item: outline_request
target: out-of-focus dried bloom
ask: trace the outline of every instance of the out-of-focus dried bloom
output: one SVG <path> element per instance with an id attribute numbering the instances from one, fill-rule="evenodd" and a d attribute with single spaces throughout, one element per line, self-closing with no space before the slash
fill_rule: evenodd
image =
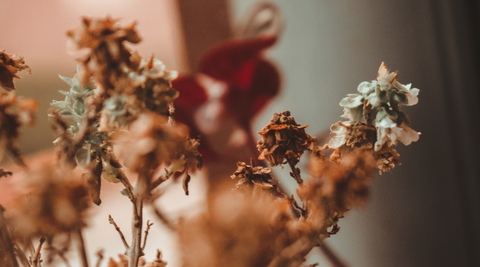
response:
<path id="1" fill-rule="evenodd" d="M 76 152 L 75 150 L 71 133 L 69 133 L 69 126 L 65 119 L 60 115 L 60 111 L 56 110 L 49 113 L 50 122 L 50 126 L 53 132 L 59 137 L 53 142 L 56 146 L 57 160 L 60 162 L 67 163 L 71 165 L 75 166 L 74 157 Z"/>
<path id="2" fill-rule="evenodd" d="M 82 20 L 82 27 L 67 32 L 71 48 L 75 50 L 87 48 L 89 52 L 86 57 L 80 60 L 84 69 L 81 78 L 82 84 L 85 85 L 90 82 L 90 77 L 94 76 L 95 79 L 109 95 L 109 91 L 114 90 L 117 83 L 123 77 L 123 68 L 132 69 L 136 69 L 139 63 L 128 49 L 125 47 L 124 42 L 137 43 L 141 40 L 135 29 L 135 22 L 125 27 L 120 26 L 117 19 L 113 19 L 109 17 L 103 19 L 99 18 L 90 18 L 84 17 Z"/>
<path id="3" fill-rule="evenodd" d="M 70 171 L 56 165 L 54 166 L 46 166 L 39 170 L 30 172 L 22 187 L 25 191 L 19 193 L 15 202 L 15 207 L 10 210 L 9 217 L 15 227 L 15 233 L 20 236 L 26 237 L 41 236 L 53 236 L 57 234 L 77 231 L 86 226 L 85 218 L 88 206 L 89 208 L 88 191 L 82 180 L 77 177 Z"/>
<path id="4" fill-rule="evenodd" d="M 128 257 L 123 254 L 118 254 L 119 260 L 118 262 L 113 259 L 114 258 L 109 258 L 107 267 L 128 267 Z"/>
<path id="5" fill-rule="evenodd" d="M 312 150 L 316 141 L 316 138 L 306 134 L 305 129 L 309 125 L 302 126 L 294 121 L 296 120 L 292 117 L 291 118 L 289 110 L 282 113 L 276 113 L 269 123 L 259 133 L 264 139 L 259 141 L 257 147 L 261 154 L 258 159 L 262 160 L 265 159 L 273 166 L 289 162 L 296 164 L 303 153 L 307 150 Z"/>
<path id="6" fill-rule="evenodd" d="M 37 100 L 31 99 L 21 99 L 18 103 L 18 120 L 23 124 L 27 125 L 31 127 L 35 126 L 36 111 L 37 111 L 39 106 L 39 102 Z"/>
<path id="7" fill-rule="evenodd" d="M 167 266 L 167 262 L 162 260 L 162 252 L 159 250 L 157 250 L 157 255 L 155 260 L 151 262 L 148 262 L 144 265 L 141 267 L 165 267 Z"/>
<path id="8" fill-rule="evenodd" d="M 271 174 L 272 167 L 255 166 L 254 162 L 252 159 L 250 166 L 243 162 L 237 162 L 237 170 L 231 176 L 232 179 L 238 179 L 236 186 L 237 189 L 248 192 L 251 194 L 253 194 L 260 189 L 268 192 L 274 197 L 287 197 L 278 189 L 278 182 Z"/>
<path id="9" fill-rule="evenodd" d="M 316 225 L 321 225 L 321 232 L 323 232 L 322 240 L 338 230 L 337 223 L 339 218 L 343 217 L 343 213 L 356 206 L 363 205 L 367 199 L 369 191 L 368 188 L 369 183 L 373 178 L 373 171 L 376 167 L 376 161 L 371 150 L 361 150 L 354 153 L 350 153 L 343 157 L 340 162 L 332 163 L 321 161 L 311 161 L 314 176 L 304 185 L 297 190 L 299 197 L 307 203 L 307 207 L 310 213 L 308 218 Z"/>
<path id="10" fill-rule="evenodd" d="M 17 98 L 14 92 L 6 93 L 0 92 L 0 161 L 3 156 L 3 150 L 5 149 L 9 151 L 18 163 L 23 165 L 23 161 L 17 145 L 19 137 L 19 128 L 22 124 L 26 124 L 30 126 L 34 126 L 35 117 L 35 113 L 38 108 L 38 101 L 30 99 L 25 99 L 17 101 Z"/>
<path id="11" fill-rule="evenodd" d="M 126 166 L 137 172 L 144 168 L 154 169 L 161 164 L 171 164 L 171 172 L 182 171 L 189 164 L 195 164 L 200 161 L 198 152 L 195 152 L 199 142 L 189 140 L 187 135 L 188 130 L 184 125 L 176 124 L 173 126 L 167 125 L 168 118 L 163 116 L 152 113 L 144 113 L 138 117 L 136 121 L 131 124 L 129 132 L 124 132 L 117 138 L 119 151 L 119 157 L 123 158 Z"/>
<path id="12" fill-rule="evenodd" d="M 10 55 L 4 52 L 6 50 L 0 50 L 0 87 L 1 87 L 8 91 L 14 90 L 15 88 L 13 81 L 13 78 L 22 78 L 16 74 L 19 71 L 26 70 L 30 75 L 31 71 L 30 68 L 26 65 L 22 56 L 17 59 L 13 59 L 17 56 L 13 55 Z"/>
<path id="13" fill-rule="evenodd" d="M 179 96 L 178 92 L 173 87 L 172 89 L 171 81 L 177 77 L 178 73 L 174 70 L 167 70 L 165 65 L 159 60 L 152 57 L 149 59 L 142 59 L 139 69 L 136 71 L 129 72 L 129 77 L 132 81 L 132 83 L 135 87 L 135 95 L 144 108 L 153 111 L 162 115 L 170 115 L 169 108 L 172 104 L 173 100 Z"/>
<path id="14" fill-rule="evenodd" d="M 247 266 L 257 267 L 267 266 L 275 255 L 279 254 L 282 249 L 289 245 L 296 231 L 289 231 L 287 211 L 289 207 L 288 201 L 275 202 L 269 197 L 252 200 L 242 199 L 241 195 L 224 192 L 215 198 L 210 213 L 184 221 L 179 227 L 179 237 L 183 267 L 217 267 L 230 266 L 234 267 Z"/>

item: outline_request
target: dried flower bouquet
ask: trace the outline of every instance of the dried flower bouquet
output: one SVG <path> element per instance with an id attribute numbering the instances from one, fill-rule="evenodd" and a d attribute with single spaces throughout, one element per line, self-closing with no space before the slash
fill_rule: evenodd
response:
<path id="1" fill-rule="evenodd" d="M 127 47 L 127 43 L 137 44 L 141 40 L 133 24 L 123 26 L 115 19 L 107 17 L 98 19 L 83 18 L 81 27 L 68 32 L 70 49 L 87 50 L 73 78 L 59 76 L 71 87 L 69 91 L 60 91 L 66 98 L 62 101 L 53 101 L 50 115 L 52 129 L 59 137 L 55 140 L 57 160 L 39 169 L 28 170 L 17 147 L 19 128 L 22 124 L 33 125 L 38 102 L 27 99 L 17 100 L 13 83 L 18 71 L 30 70 L 23 60 L 0 51 L 0 86 L 9 92 L 0 94 L 0 140 L 2 156 L 7 150 L 25 170 L 26 178 L 13 207 L 6 210 L 0 206 L 0 266 L 49 266 L 59 259 L 69 266 L 68 252 L 73 244 L 79 252 L 82 266 L 102 266 L 103 252 L 97 252 L 97 262 L 92 265 L 86 252 L 83 231 L 87 225 L 87 212 L 93 203 L 101 205 L 101 178 L 111 183 L 121 183 L 124 188 L 121 192 L 132 204 L 131 240 L 126 239 L 113 217 L 106 218 L 118 233 L 125 249 L 117 260 L 109 259 L 105 267 L 167 266 L 159 250 L 153 261 L 147 263 L 143 258 L 149 230 L 152 224 L 144 221 L 143 209 L 160 195 L 155 192 L 165 181 L 175 176 L 182 177 L 184 190 L 188 196 L 189 172 L 202 168 L 202 157 L 198 151 L 201 140 L 189 138 L 191 129 L 175 120 L 174 100 L 180 95 L 171 85 L 178 74 L 153 57 L 144 58 Z M 231 177 L 236 183 L 236 189 L 229 188 L 208 192 L 210 200 L 207 210 L 198 216 L 171 222 L 157 209 L 158 218 L 179 235 L 179 254 L 185 267 L 214 266 L 303 266 L 307 253 L 340 230 L 339 221 L 347 211 L 365 203 L 369 192 L 369 185 L 375 171 L 384 172 L 399 164 L 399 155 L 393 147 L 399 141 L 407 145 L 418 140 L 420 134 L 409 128 L 410 120 L 400 107 L 417 104 L 419 90 L 397 82 L 397 72 L 391 73 L 382 62 L 376 80 L 360 83 L 356 94 L 350 94 L 340 101 L 346 121 L 337 122 L 331 126 L 332 137 L 327 144 L 317 145 L 317 140 L 306 132 L 307 125 L 299 125 L 288 111 L 276 114 L 260 133 L 262 140 L 258 141 L 258 161 L 239 162 Z M 272 173 L 272 168 L 284 165 L 291 169 L 290 175 L 298 183 L 297 198 L 286 195 Z M 275 42 L 276 38 L 267 36 L 248 41 L 256 55 Z M 297 166 L 306 150 L 310 152 L 308 177 L 303 176 Z M 188 117 L 188 101 L 183 99 L 178 112 Z M 207 66 L 203 70 L 217 79 L 225 78 Z M 238 117 L 242 127 L 249 128 L 248 120 Z M 136 181 L 126 175 L 125 169 L 137 174 Z M 190 98 L 203 95 L 192 88 Z M 10 176 L 11 172 L 1 169 L 0 177 Z M 256 115 L 258 106 L 252 105 L 248 111 Z M 256 94 L 241 99 L 246 104 Z M 277 75 L 270 71 L 273 82 Z M 261 166 L 266 161 L 271 166 Z"/>

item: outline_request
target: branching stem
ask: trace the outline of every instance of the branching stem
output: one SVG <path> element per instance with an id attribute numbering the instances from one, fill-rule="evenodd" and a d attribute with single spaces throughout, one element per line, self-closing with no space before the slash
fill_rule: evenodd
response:
<path id="1" fill-rule="evenodd" d="M 146 246 L 147 238 L 151 225 L 153 225 L 153 223 L 150 223 L 149 219 L 147 222 L 147 227 L 145 231 L 144 241 L 142 247 L 142 251 L 144 250 Z"/>
<path id="2" fill-rule="evenodd" d="M 110 214 L 109 216 L 109 223 L 114 225 L 115 229 L 119 234 L 122 241 L 124 245 L 126 250 L 130 249 L 129 248 L 129 246 L 121 230 L 117 224 L 115 222 L 112 216 Z"/>
<path id="3" fill-rule="evenodd" d="M 96 267 L 100 267 L 101 261 L 103 260 L 104 256 L 104 252 L 101 248 L 96 254 L 98 258 L 97 260 Z"/>

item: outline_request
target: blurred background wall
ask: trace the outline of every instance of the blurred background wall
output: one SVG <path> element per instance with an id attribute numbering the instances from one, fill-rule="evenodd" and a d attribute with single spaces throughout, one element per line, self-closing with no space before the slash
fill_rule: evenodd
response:
<path id="1" fill-rule="evenodd" d="M 285 31 L 279 43 L 267 56 L 277 63 L 283 75 L 283 91 L 256 121 L 254 129 L 261 129 L 275 112 L 290 110 L 300 124 L 310 124 L 308 132 L 313 135 L 323 132 L 343 113 L 337 102 L 348 93 L 354 93 L 359 82 L 375 79 L 377 70 L 383 60 L 391 71 L 399 70 L 398 80 L 421 89 L 418 106 L 404 108 L 412 120 L 412 128 L 422 133 L 420 141 L 407 148 L 400 145 L 398 149 L 402 165 L 374 180 L 370 203 L 362 209 L 351 211 L 340 223 L 341 231 L 327 241 L 350 266 L 480 266 L 480 210 L 478 162 L 479 143 L 476 139 L 480 114 L 478 104 L 479 45 L 478 2 L 463 0 L 386 1 L 382 0 L 276 0 L 286 21 Z M 188 0 L 168 1 L 130 0 L 76 1 L 72 0 L 18 1 L 2 0 L 0 4 L 0 49 L 23 55 L 32 69 L 32 75 L 23 74 L 23 79 L 17 82 L 18 94 L 39 99 L 38 126 L 33 129 L 23 128 L 23 151 L 32 152 L 51 147 L 52 137 L 45 114 L 50 100 L 62 98 L 56 91 L 69 89 L 57 75 L 71 76 L 75 70 L 75 57 L 65 53 L 66 30 L 77 27 L 80 15 L 123 17 L 127 22 L 136 20 L 144 42 L 136 47 L 143 56 L 153 53 L 170 67 L 185 72 L 195 70 L 198 59 L 208 46 L 231 36 L 232 27 L 256 0 Z M 323 261 L 319 255 L 312 255 L 311 262 Z M 289 174 L 285 171 L 276 174 L 284 178 Z"/>

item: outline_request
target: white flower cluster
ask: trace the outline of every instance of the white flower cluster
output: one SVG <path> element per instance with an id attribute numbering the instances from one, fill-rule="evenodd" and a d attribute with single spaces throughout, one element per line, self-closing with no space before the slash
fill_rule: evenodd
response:
<path id="1" fill-rule="evenodd" d="M 344 107 L 344 114 L 342 117 L 349 118 L 351 122 L 345 122 L 342 124 L 351 125 L 359 123 L 364 119 L 367 126 L 374 126 L 377 130 L 377 139 L 374 146 L 375 151 L 379 151 L 387 141 L 391 141 L 392 144 L 396 144 L 397 140 L 407 145 L 418 140 L 420 133 L 413 130 L 408 126 L 410 123 L 408 116 L 398 108 L 402 105 L 409 106 L 417 104 L 418 100 L 419 89 L 415 88 L 411 88 L 411 84 L 403 85 L 397 81 L 397 72 L 390 73 L 382 61 L 376 80 L 362 82 L 357 89 L 360 94 L 350 94 L 340 102 L 340 106 Z M 332 125 L 332 130 L 336 135 L 329 146 L 333 148 L 339 147 L 347 141 L 346 130 L 343 125 L 337 124 Z"/>

